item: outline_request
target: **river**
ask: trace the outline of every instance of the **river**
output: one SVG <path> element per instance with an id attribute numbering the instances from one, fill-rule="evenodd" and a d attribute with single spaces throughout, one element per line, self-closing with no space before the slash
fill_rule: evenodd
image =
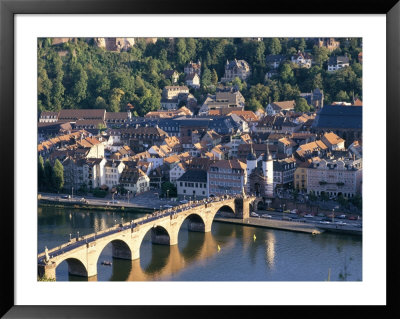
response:
<path id="1" fill-rule="evenodd" d="M 362 281 L 362 237 L 331 233 L 325 233 L 315 236 L 308 234 L 214 222 L 210 233 L 189 232 L 185 221 L 179 233 L 178 244 L 173 246 L 155 245 L 151 244 L 150 231 L 145 237 L 140 249 L 140 259 L 131 261 L 112 258 L 111 244 L 105 247 L 98 261 L 97 281 L 149 281 L 153 280 L 166 281 L 324 281 L 329 279 L 333 281 L 345 280 L 350 281 Z M 38 208 L 38 253 L 43 252 L 46 245 L 50 249 L 68 241 L 70 236 L 85 235 L 113 226 L 117 222 L 126 222 L 145 215 L 144 213 L 92 211 L 72 208 L 59 208 L 43 206 Z M 57 268 L 56 273 L 57 281 L 79 281 L 88 279 L 69 275 L 67 263 L 63 261 Z M 112 266 L 105 266 L 100 263 L 105 260 L 112 261 Z"/>

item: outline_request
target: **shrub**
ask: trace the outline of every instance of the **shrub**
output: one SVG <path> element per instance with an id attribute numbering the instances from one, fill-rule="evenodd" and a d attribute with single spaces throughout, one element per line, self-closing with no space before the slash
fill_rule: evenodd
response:
<path id="1" fill-rule="evenodd" d="M 98 197 L 104 198 L 107 194 L 107 192 L 103 190 L 99 189 L 95 189 L 94 191 L 93 189 L 93 196 Z"/>

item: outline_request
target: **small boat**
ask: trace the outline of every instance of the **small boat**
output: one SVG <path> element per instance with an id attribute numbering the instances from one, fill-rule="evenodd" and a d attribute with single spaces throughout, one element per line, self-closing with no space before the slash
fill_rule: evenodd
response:
<path id="1" fill-rule="evenodd" d="M 221 249 L 219 245 L 217 247 L 219 252 Z"/>
<path id="2" fill-rule="evenodd" d="M 256 235 L 254 233 L 253 238 L 255 242 L 256 239 Z"/>
<path id="3" fill-rule="evenodd" d="M 111 266 L 112 264 L 112 262 L 108 261 L 102 261 L 101 265 L 102 263 L 102 265 Z"/>

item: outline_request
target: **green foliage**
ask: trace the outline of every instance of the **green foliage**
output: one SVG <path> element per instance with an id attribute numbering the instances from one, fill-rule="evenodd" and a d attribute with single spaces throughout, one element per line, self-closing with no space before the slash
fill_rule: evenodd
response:
<path id="1" fill-rule="evenodd" d="M 162 196 L 166 197 L 168 192 L 168 194 L 169 199 L 171 197 L 177 197 L 177 190 L 176 186 L 172 183 L 168 182 L 163 182 L 161 186 Z"/>
<path id="2" fill-rule="evenodd" d="M 329 51 L 327 48 L 323 47 L 314 46 L 313 49 L 313 59 L 315 64 L 321 67 L 323 66 L 324 62 L 326 62 L 329 58 Z"/>
<path id="3" fill-rule="evenodd" d="M 45 185 L 46 189 L 50 190 L 54 190 L 55 188 L 55 178 L 53 168 L 48 158 L 45 162 L 44 167 L 45 181 Z"/>
<path id="4" fill-rule="evenodd" d="M 126 52 L 109 52 L 86 42 L 82 39 L 59 46 L 52 46 L 50 38 L 38 39 L 37 63 L 38 111 L 56 111 L 62 108 L 101 108 L 111 111 L 123 111 L 128 103 L 135 105 L 134 114 L 141 116 L 160 107 L 162 87 L 171 85 L 171 81 L 162 75 L 163 70 L 174 69 L 182 74 L 179 84 L 183 84 L 183 70 L 186 63 L 200 60 L 202 64 L 201 89 L 193 92 L 201 104 L 201 96 L 214 91 L 219 79 L 223 77 L 226 61 L 245 59 L 250 64 L 251 76 L 245 83 L 236 78 L 232 84 L 237 86 L 252 109 L 260 104 L 264 107 L 268 102 L 297 98 L 300 92 L 310 92 L 317 87 L 324 91 L 326 105 L 335 101 L 338 95 L 343 97 L 346 92 L 349 101 L 353 96 L 362 99 L 362 65 L 357 62 L 358 53 L 362 51 L 360 38 L 340 39 L 342 47 L 330 53 L 326 48 L 318 48 L 312 39 L 294 38 L 265 38 L 261 41 L 249 39 L 229 38 L 158 38 L 156 43 L 148 43 L 143 39 L 138 39 L 135 45 Z M 281 54 L 289 58 L 299 50 L 310 50 L 315 64 L 311 69 L 300 68 L 287 62 L 281 65 L 275 80 L 265 80 L 265 75 L 268 70 L 265 64 L 265 56 L 271 54 Z M 326 62 L 331 55 L 348 55 L 351 61 L 350 67 L 334 72 L 326 72 Z M 66 50 L 68 55 L 60 57 L 59 50 Z M 259 87 L 254 91 L 253 86 L 265 86 Z"/>
<path id="5" fill-rule="evenodd" d="M 101 198 L 103 198 L 107 195 L 107 191 L 99 189 L 94 189 L 93 192 L 93 196 Z"/>
<path id="6" fill-rule="evenodd" d="M 56 159 L 53 167 L 54 179 L 54 187 L 57 192 L 61 191 L 64 185 L 64 175 L 63 166 L 59 160 L 57 159 Z"/>
<path id="7" fill-rule="evenodd" d="M 294 79 L 294 73 L 292 68 L 290 64 L 288 63 L 283 63 L 280 69 L 280 79 L 281 79 L 283 83 L 293 83 Z"/>
<path id="8" fill-rule="evenodd" d="M 44 276 L 42 277 L 38 276 L 37 279 L 37 281 L 50 282 L 55 282 L 56 280 L 57 279 L 49 278 L 48 278 Z"/>
<path id="9" fill-rule="evenodd" d="M 295 111 L 300 112 L 309 112 L 311 108 L 310 106 L 304 98 L 301 97 L 296 100 L 296 102 Z"/>
<path id="10" fill-rule="evenodd" d="M 336 101 L 343 101 L 348 102 L 350 99 L 347 93 L 345 93 L 347 92 L 342 90 L 338 92 L 336 96 Z"/>
<path id="11" fill-rule="evenodd" d="M 123 185 L 117 185 L 117 192 L 122 195 L 124 195 L 128 192 L 127 191 L 124 187 Z"/>
<path id="12" fill-rule="evenodd" d="M 251 98 L 249 102 L 246 102 L 246 109 L 251 111 L 255 112 L 260 109 L 263 109 L 263 105 L 256 99 L 255 98 Z"/>
<path id="13" fill-rule="evenodd" d="M 39 156 L 38 163 L 38 186 L 39 190 L 43 189 L 43 186 L 44 188 L 46 182 L 45 181 L 45 174 L 44 165 L 44 161 L 42 156 Z"/>
<path id="14" fill-rule="evenodd" d="M 362 197 L 358 194 L 355 195 L 355 196 L 350 199 L 350 202 L 360 210 L 362 209 Z"/>

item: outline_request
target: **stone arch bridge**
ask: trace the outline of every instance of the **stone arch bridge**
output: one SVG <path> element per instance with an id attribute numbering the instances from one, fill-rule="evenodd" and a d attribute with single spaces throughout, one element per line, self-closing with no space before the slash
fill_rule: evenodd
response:
<path id="1" fill-rule="evenodd" d="M 244 219 L 249 217 L 249 210 L 256 198 L 251 196 L 238 196 L 234 197 L 224 196 L 202 201 L 191 202 L 137 219 L 127 223 L 117 225 L 111 228 L 99 232 L 75 239 L 58 247 L 46 251 L 38 255 L 38 273 L 40 277 L 56 279 L 56 267 L 64 261 L 68 263 L 68 270 L 70 274 L 90 278 L 97 275 L 97 266 L 98 260 L 103 250 L 108 244 L 112 243 L 112 256 L 116 258 L 135 260 L 140 258 L 140 246 L 146 234 L 151 231 L 151 239 L 154 244 L 174 245 L 178 244 L 178 234 L 183 223 L 187 218 L 189 231 L 210 232 L 215 215 L 222 209 L 227 209 L 232 212 L 236 218 Z"/>

